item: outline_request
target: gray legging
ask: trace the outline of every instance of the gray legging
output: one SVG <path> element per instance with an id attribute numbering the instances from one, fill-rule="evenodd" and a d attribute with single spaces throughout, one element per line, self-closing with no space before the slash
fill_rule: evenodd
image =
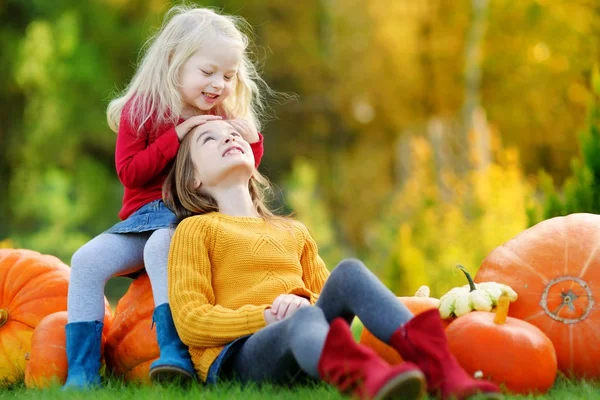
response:
<path id="1" fill-rule="evenodd" d="M 329 323 L 337 317 L 342 317 L 350 322 L 356 315 L 374 335 L 387 343 L 394 332 L 403 324 L 413 317 L 412 313 L 359 260 L 349 259 L 341 262 L 332 272 L 325 285 L 315 306 L 301 308 L 290 317 L 270 325 L 253 334 L 232 357 L 229 364 L 233 370 L 234 375 L 243 382 L 283 382 L 303 371 L 315 378 L 319 378 L 317 367 L 329 328 Z"/>
<path id="2" fill-rule="evenodd" d="M 74 253 L 71 262 L 71 274 L 68 292 L 68 322 L 96 321 L 102 321 L 104 317 L 104 288 L 108 280 L 112 277 L 133 272 L 145 266 L 151 282 L 155 306 L 168 302 L 167 267 L 169 248 L 173 229 L 164 228 L 152 232 L 119 234 L 107 233 L 101 234 L 87 243 Z"/>

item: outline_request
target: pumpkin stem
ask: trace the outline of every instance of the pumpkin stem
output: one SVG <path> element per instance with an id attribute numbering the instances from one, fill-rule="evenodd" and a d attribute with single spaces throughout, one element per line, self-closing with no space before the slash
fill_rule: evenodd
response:
<path id="1" fill-rule="evenodd" d="M 457 264 L 457 268 L 461 270 L 464 274 L 469 283 L 470 291 L 471 292 L 477 289 L 475 284 L 471 276 L 467 271 L 465 267 L 460 264 Z"/>
<path id="2" fill-rule="evenodd" d="M 497 304 L 496 314 L 494 320 L 495 323 L 501 325 L 505 323 L 507 316 L 509 308 L 510 300 L 507 294 L 503 292 L 498 299 Z"/>
<path id="3" fill-rule="evenodd" d="M 6 310 L 2 309 L 0 309 L 0 327 L 2 327 L 8 320 L 8 313 Z"/>

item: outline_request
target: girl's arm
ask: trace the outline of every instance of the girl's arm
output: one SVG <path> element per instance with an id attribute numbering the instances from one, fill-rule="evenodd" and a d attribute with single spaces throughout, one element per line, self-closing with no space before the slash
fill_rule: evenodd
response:
<path id="1" fill-rule="evenodd" d="M 126 105 L 122 111 L 117 139 L 115 157 L 117 173 L 122 184 L 129 189 L 139 188 L 149 183 L 154 179 L 158 177 L 175 157 L 179 148 L 179 140 L 174 126 L 164 132 L 159 132 L 154 143 L 148 144 L 148 133 L 142 129 L 138 132 L 136 128 L 131 125 L 129 115 L 129 105 Z"/>
<path id="2" fill-rule="evenodd" d="M 299 224 L 302 233 L 304 237 L 304 247 L 302 252 L 300 261 L 303 269 L 303 281 L 307 288 L 310 292 L 310 296 L 309 300 L 311 304 L 315 304 L 322 289 L 330 273 L 321 257 L 318 255 L 318 247 L 308 230 L 304 225 Z"/>
<path id="3" fill-rule="evenodd" d="M 190 217 L 181 222 L 176 230 L 171 243 L 168 268 L 168 281 L 169 299 L 174 321 L 181 339 L 186 345 L 196 347 L 214 347 L 224 345 L 240 337 L 254 333 L 266 326 L 264 312 L 271 304 L 258 306 L 247 305 L 235 310 L 215 305 L 215 297 L 211 280 L 211 266 L 207 244 L 216 234 L 208 219 L 200 217 Z"/>

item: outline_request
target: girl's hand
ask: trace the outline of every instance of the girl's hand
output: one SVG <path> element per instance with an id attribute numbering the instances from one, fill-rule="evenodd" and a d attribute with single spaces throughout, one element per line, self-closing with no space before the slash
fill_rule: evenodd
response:
<path id="1" fill-rule="evenodd" d="M 252 123 L 244 119 L 236 119 L 234 120 L 229 120 L 227 121 L 242 137 L 246 142 L 251 143 L 257 143 L 260 139 L 257 130 Z"/>
<path id="2" fill-rule="evenodd" d="M 277 322 L 276 316 L 271 312 L 271 309 L 265 309 L 264 313 L 264 317 L 267 326 Z"/>
<path id="3" fill-rule="evenodd" d="M 291 294 L 285 294 L 277 297 L 274 301 L 269 311 L 275 316 L 276 320 L 281 320 L 285 318 L 289 317 L 295 313 L 300 307 L 310 306 L 310 302 L 306 298 L 298 296 Z"/>
<path id="4" fill-rule="evenodd" d="M 216 120 L 221 120 L 222 118 L 221 116 L 211 115 L 199 115 L 191 117 L 175 127 L 176 132 L 180 142 L 182 141 L 186 134 L 196 127 L 201 125 L 209 121 Z"/>

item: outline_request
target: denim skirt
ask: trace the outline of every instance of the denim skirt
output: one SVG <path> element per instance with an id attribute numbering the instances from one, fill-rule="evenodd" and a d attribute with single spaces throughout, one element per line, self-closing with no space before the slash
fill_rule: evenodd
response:
<path id="1" fill-rule="evenodd" d="M 103 233 L 115 233 L 119 234 L 128 233 L 137 233 L 154 231 L 163 228 L 175 228 L 176 224 L 176 215 L 166 206 L 162 200 L 155 200 L 141 207 L 126 219 L 114 225 Z"/>
<path id="2" fill-rule="evenodd" d="M 211 365 L 208 372 L 206 381 L 206 385 L 215 384 L 221 380 L 230 380 L 233 376 L 233 371 L 231 366 L 227 362 L 241 347 L 251 335 L 249 335 L 237 339 L 225 346 L 220 352 L 218 356 Z"/>

